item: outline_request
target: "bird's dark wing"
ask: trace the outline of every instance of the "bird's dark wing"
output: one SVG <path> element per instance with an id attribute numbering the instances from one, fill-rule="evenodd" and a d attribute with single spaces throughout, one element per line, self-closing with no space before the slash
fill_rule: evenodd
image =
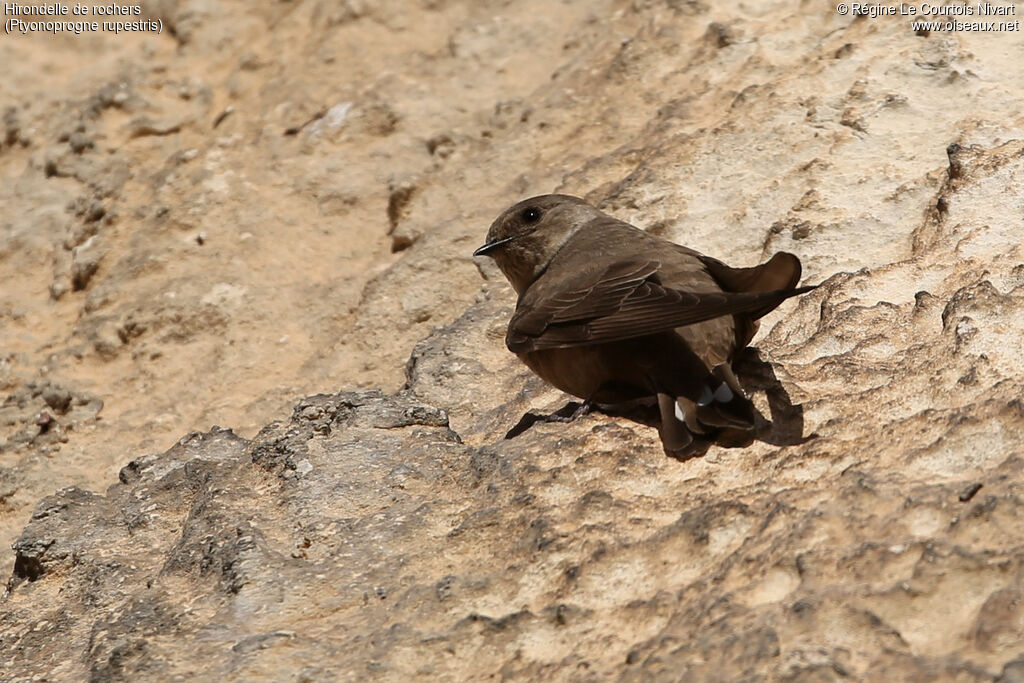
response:
<path id="1" fill-rule="evenodd" d="M 800 278 L 802 269 L 800 261 L 795 255 L 784 252 L 778 252 L 766 263 L 747 268 L 736 268 L 729 266 L 718 260 L 701 254 L 695 254 L 712 278 L 727 292 L 763 292 L 788 290 L 795 287 Z M 745 315 L 735 317 L 736 348 L 745 347 L 752 339 L 758 328 L 757 320 L 772 311 L 782 300 L 767 301 L 764 307 L 748 311 Z"/>
<path id="2" fill-rule="evenodd" d="M 788 290 L 795 287 L 801 276 L 801 263 L 795 255 L 785 252 L 777 252 L 770 260 L 757 266 L 746 268 L 737 268 L 731 267 L 716 259 L 702 255 L 697 255 L 710 275 L 727 292 L 763 292 Z M 751 319 L 757 319 L 771 311 L 779 302 L 762 309 L 749 312 Z"/>
<path id="3" fill-rule="evenodd" d="M 554 348 L 606 343 L 653 334 L 727 315 L 759 310 L 810 289 L 806 288 L 767 292 L 688 292 L 664 287 L 656 277 L 661 264 L 656 261 L 628 261 L 616 263 L 599 273 L 591 272 L 559 285 L 556 290 L 550 290 L 543 278 L 525 292 L 509 324 L 505 343 L 512 352 L 519 353 Z"/>

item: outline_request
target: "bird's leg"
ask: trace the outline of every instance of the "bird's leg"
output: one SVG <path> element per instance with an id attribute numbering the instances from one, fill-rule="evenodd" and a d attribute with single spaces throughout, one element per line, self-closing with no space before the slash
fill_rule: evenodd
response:
<path id="1" fill-rule="evenodd" d="M 540 414 L 532 412 L 526 412 L 516 425 L 506 433 L 505 439 L 511 439 L 521 434 L 538 422 L 549 423 L 570 423 L 588 414 L 593 408 L 593 397 L 599 392 L 595 392 L 582 403 L 571 401 L 555 412 L 548 414 Z"/>
<path id="2" fill-rule="evenodd" d="M 591 396 L 582 403 L 570 402 L 565 406 L 551 415 L 554 419 L 553 421 L 570 423 L 590 413 L 593 408 L 593 400 Z M 562 416 L 563 411 L 567 411 L 570 407 L 574 407 L 573 411 L 567 416 Z"/>

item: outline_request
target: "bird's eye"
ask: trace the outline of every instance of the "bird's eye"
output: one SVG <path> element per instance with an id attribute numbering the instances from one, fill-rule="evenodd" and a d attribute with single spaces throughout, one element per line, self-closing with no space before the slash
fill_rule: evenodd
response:
<path id="1" fill-rule="evenodd" d="M 541 212 L 538 208 L 530 207 L 523 210 L 521 216 L 525 223 L 535 223 L 541 219 Z"/>

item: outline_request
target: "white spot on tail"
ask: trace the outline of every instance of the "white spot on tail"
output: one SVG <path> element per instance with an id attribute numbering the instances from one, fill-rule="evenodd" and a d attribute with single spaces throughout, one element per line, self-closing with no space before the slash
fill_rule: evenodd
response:
<path id="1" fill-rule="evenodd" d="M 713 395 L 715 401 L 726 403 L 730 401 L 734 398 L 734 394 L 726 383 L 723 382 L 715 391 Z"/>

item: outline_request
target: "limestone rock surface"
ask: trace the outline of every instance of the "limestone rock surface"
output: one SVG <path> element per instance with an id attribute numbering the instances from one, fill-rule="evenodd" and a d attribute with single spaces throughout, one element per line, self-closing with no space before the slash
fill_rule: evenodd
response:
<path id="1" fill-rule="evenodd" d="M 839 15 L 833 5 L 664 0 L 411 0 L 253 3 L 164 0 L 143 4 L 145 15 L 165 22 L 163 34 L 6 36 L 0 55 L 0 542 L 0 573 L 9 579 L 0 601 L 0 680 L 12 680 L 521 680 L 1024 680 L 1024 97 L 1020 32 L 915 31 L 907 17 Z M 530 374 L 502 345 L 515 296 L 491 261 L 470 258 L 494 216 L 518 198 L 553 191 L 580 195 L 620 218 L 741 267 L 786 249 L 799 255 L 816 290 L 766 317 L 741 375 L 763 419 L 752 443 L 716 442 L 685 463 L 664 456 L 653 428 L 640 419 L 595 413 L 572 424 L 537 424 L 512 440 L 502 438 L 526 411 L 552 412 L 568 399 Z"/>

